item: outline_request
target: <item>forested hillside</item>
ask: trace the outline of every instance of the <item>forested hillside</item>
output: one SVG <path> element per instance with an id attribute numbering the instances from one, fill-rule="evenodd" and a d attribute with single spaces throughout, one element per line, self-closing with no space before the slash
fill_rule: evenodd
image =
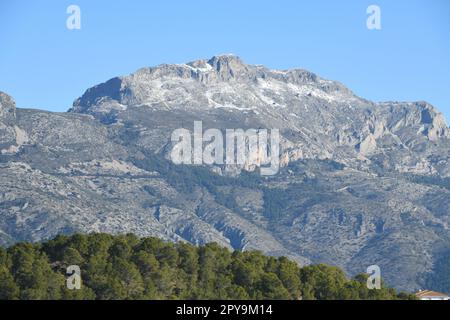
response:
<path id="1" fill-rule="evenodd" d="M 198 247 L 184 243 L 175 244 L 162 241 L 156 238 L 139 238 L 133 235 L 114 236 L 107 234 L 97 234 L 83 235 L 78 234 L 71 236 L 59 236 L 48 242 L 37 244 L 19 243 L 7 248 L 0 248 L 0 299 L 411 299 L 415 297 L 384 287 L 379 290 L 368 290 L 366 286 L 367 275 L 360 275 L 351 280 L 338 268 L 325 265 L 308 266 L 301 268 L 295 263 L 283 257 L 277 258 L 265 256 L 258 252 L 232 252 L 215 244 L 210 244 Z M 69 290 L 66 286 L 66 268 L 70 265 L 78 265 L 81 270 L 82 285 L 80 290 Z"/>

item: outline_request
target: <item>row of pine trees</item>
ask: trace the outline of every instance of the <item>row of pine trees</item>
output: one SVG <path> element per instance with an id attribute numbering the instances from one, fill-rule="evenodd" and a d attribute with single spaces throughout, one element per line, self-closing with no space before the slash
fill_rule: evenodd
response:
<path id="1" fill-rule="evenodd" d="M 232 252 L 215 244 L 196 246 L 185 243 L 168 243 L 156 238 L 139 238 L 133 235 L 124 235 L 92 234 L 86 235 L 76 234 L 71 236 L 58 236 L 54 239 L 43 243 L 18 243 L 8 248 L 0 248 L 0 299 L 259 299 L 413 299 L 414 297 L 383 286 L 381 290 L 368 290 L 366 284 L 367 276 L 363 274 L 349 280 L 339 268 L 321 264 L 301 268 L 295 263 L 284 257 L 276 258 L 267 256 L 255 251 L 242 252 L 236 251 Z M 67 268 L 70 264 L 80 266 L 81 276 L 81 289 L 70 290 L 67 286 Z"/>

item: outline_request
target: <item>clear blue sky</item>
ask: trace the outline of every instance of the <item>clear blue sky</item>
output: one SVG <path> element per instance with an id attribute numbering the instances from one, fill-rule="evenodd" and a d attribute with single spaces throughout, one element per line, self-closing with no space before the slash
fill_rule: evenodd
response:
<path id="1" fill-rule="evenodd" d="M 286 69 L 296 67 L 304 68 L 330 79 L 339 80 L 359 95 L 375 101 L 394 100 L 427 100 L 450 118 L 450 0 L 383 0 L 327 1 L 323 0 L 221 1 L 95 1 L 91 0 L 49 1 L 0 0 L 0 89 L 14 96 L 19 107 L 29 107 L 59 111 L 66 111 L 75 99 L 91 86 L 105 81 L 112 77 L 131 73 L 141 67 L 165 63 L 181 63 L 222 53 L 235 53 L 248 63 L 263 64 L 272 68 Z M 371 3 L 381 7 L 382 30 L 367 30 L 366 25 L 366 9 Z M 71 3 L 81 7 L 81 30 L 66 29 L 67 8 Z"/>

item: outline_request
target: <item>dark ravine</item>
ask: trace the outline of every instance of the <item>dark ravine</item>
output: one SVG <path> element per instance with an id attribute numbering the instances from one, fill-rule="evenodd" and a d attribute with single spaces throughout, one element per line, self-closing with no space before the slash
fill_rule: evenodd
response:
<path id="1" fill-rule="evenodd" d="M 224 55 L 180 65 L 164 65 L 141 69 L 131 75 L 115 78 L 86 91 L 66 114 L 18 108 L 7 94 L 0 93 L 0 245 L 7 245 L 21 240 L 38 241 L 51 238 L 60 233 L 89 232 L 134 233 L 140 236 L 153 236 L 172 241 L 186 241 L 196 244 L 215 242 L 228 248 L 257 249 L 269 255 L 284 255 L 302 264 L 323 262 L 341 267 L 351 276 L 363 272 L 371 264 L 379 265 L 386 282 L 402 290 L 413 291 L 423 287 L 430 278 L 435 283 L 449 275 L 442 272 L 441 254 L 450 248 L 450 190 L 446 187 L 450 178 L 450 131 L 442 114 L 426 102 L 395 102 L 375 103 L 359 97 L 339 83 L 323 79 L 305 70 L 280 71 L 247 64 L 234 55 Z M 203 120 L 203 128 L 279 128 L 282 135 L 280 172 L 273 177 L 261 178 L 255 167 L 236 168 L 234 175 L 226 174 L 221 167 L 176 166 L 168 160 L 171 131 L 182 126 L 191 129 L 195 120 Z"/>

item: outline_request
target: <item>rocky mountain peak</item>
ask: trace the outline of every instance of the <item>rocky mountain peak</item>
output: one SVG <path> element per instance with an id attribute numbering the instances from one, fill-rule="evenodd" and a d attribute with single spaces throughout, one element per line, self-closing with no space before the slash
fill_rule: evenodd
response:
<path id="1" fill-rule="evenodd" d="M 12 97 L 5 93 L 0 91 L 0 119 L 10 119 L 15 118 L 15 113 L 16 109 L 15 102 Z"/>
<path id="2" fill-rule="evenodd" d="M 103 101 L 119 101 L 121 97 L 122 79 L 119 77 L 115 77 L 105 82 L 90 88 L 86 90 L 84 94 L 80 97 L 74 101 L 73 106 L 68 112 L 76 112 L 81 113 L 88 112 L 90 107 L 95 105 Z"/>
<path id="3" fill-rule="evenodd" d="M 429 127 L 426 132 L 430 140 L 435 140 L 440 137 L 450 137 L 450 131 L 444 115 L 438 111 L 435 107 L 424 101 L 415 102 L 420 111 L 420 120 L 421 124 L 426 125 Z"/>
<path id="4" fill-rule="evenodd" d="M 240 74 L 248 72 L 248 66 L 237 56 L 230 54 L 220 55 L 212 57 L 207 63 L 212 66 L 214 70 L 218 73 L 219 78 L 223 80 L 228 80 L 237 76 Z"/>
<path id="5" fill-rule="evenodd" d="M 127 76 L 117 77 L 89 89 L 76 101 L 71 111 L 91 114 L 113 119 L 117 113 L 135 107 L 150 107 L 154 110 L 172 110 L 198 112 L 215 112 L 219 110 L 233 114 L 240 119 L 244 113 L 258 123 L 263 123 L 267 126 L 282 126 L 297 131 L 301 128 L 307 128 L 312 132 L 318 132 L 337 140 L 339 144 L 346 144 L 363 147 L 367 141 L 371 141 L 372 151 L 377 150 L 375 140 L 380 139 L 378 146 L 385 144 L 388 139 L 383 136 L 387 133 L 393 134 L 407 131 L 411 134 L 424 136 L 433 141 L 450 135 L 450 131 L 442 114 L 427 102 L 389 102 L 376 104 L 358 97 L 350 90 L 338 82 L 324 79 L 309 71 L 301 69 L 273 70 L 261 65 L 246 64 L 242 59 L 235 55 L 225 54 L 181 64 L 163 64 L 147 68 L 143 68 Z M 374 137 L 366 135 L 374 134 L 374 128 L 379 128 Z M 393 138 L 399 145 L 402 138 Z M 334 147 L 330 147 L 329 152 L 334 153 Z M 269 118 L 262 116 L 271 114 Z"/>
<path id="6" fill-rule="evenodd" d="M 89 89 L 78 99 L 74 103 L 71 112 L 103 113 L 138 105 L 169 105 L 176 108 L 188 105 L 193 106 L 201 103 L 201 107 L 217 107 L 221 105 L 228 105 L 243 104 L 238 108 L 259 108 L 258 104 L 274 100 L 270 105 L 275 106 L 291 99 L 290 95 L 299 98 L 306 95 L 336 100 L 334 95 L 338 95 L 342 98 L 354 99 L 353 93 L 342 85 L 334 81 L 325 80 L 313 73 L 302 69 L 280 70 L 273 70 L 263 66 L 247 64 L 238 56 L 232 54 L 216 55 L 209 59 L 202 59 L 182 64 L 161 64 L 154 67 L 142 68 L 127 76 L 117 77 Z M 260 97 L 255 100 L 255 95 Z"/>

